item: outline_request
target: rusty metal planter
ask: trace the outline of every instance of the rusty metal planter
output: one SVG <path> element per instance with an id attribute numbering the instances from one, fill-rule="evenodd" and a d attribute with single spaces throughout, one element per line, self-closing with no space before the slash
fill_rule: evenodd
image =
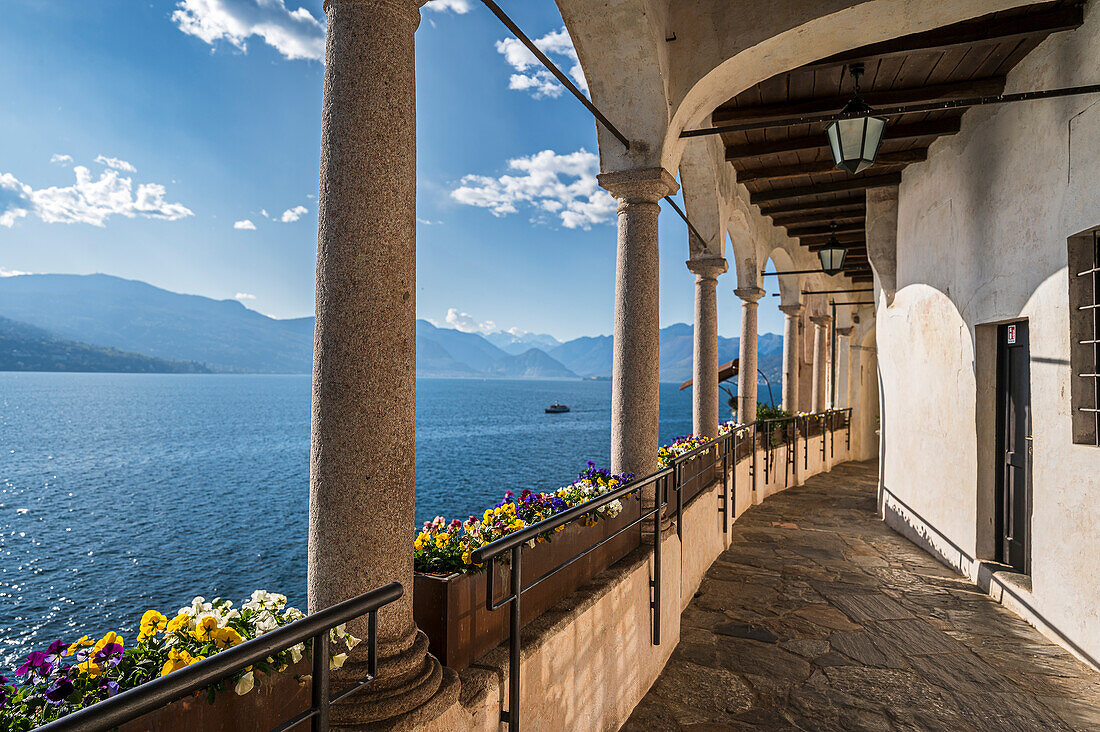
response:
<path id="1" fill-rule="evenodd" d="M 446 666 L 458 670 L 505 640 L 509 631 L 509 615 L 505 610 L 491 611 L 486 609 L 486 573 L 468 575 L 455 573 L 448 576 L 421 574 L 414 575 L 414 615 L 417 626 L 428 635 L 431 652 Z M 623 533 L 523 593 L 522 620 L 524 624 L 537 617 L 637 547 L 641 538 L 641 525 Z M 621 528 L 640 515 L 639 502 L 633 497 L 623 501 L 623 511 L 613 519 L 599 521 L 595 526 L 569 525 L 550 540 L 524 550 L 523 565 L 525 577 L 538 578 Z M 491 570 L 496 572 L 494 583 L 500 594 L 508 593 L 509 572 L 506 563 L 496 562 Z"/>

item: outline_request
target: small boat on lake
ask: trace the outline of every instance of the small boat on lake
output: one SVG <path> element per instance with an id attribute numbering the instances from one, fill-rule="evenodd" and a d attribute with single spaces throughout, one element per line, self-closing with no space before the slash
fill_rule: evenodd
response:
<path id="1" fill-rule="evenodd" d="M 560 413 L 566 413 L 570 412 L 570 408 L 566 405 L 558 403 L 554 403 L 545 409 L 545 413 L 551 413 L 555 414 Z"/>

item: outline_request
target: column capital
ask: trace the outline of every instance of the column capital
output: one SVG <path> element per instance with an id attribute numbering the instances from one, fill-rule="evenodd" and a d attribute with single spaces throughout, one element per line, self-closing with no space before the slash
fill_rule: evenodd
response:
<path id="1" fill-rule="evenodd" d="M 322 9 L 326 15 L 332 12 L 333 7 L 368 8 L 386 12 L 393 15 L 401 15 L 414 22 L 414 27 L 420 23 L 420 8 L 430 0 L 323 0 Z"/>
<path id="2" fill-rule="evenodd" d="M 829 325 L 832 321 L 831 316 L 826 314 L 819 315 L 814 315 L 810 316 L 811 322 L 820 327 L 825 327 Z"/>
<path id="3" fill-rule="evenodd" d="M 724 257 L 715 257 L 711 256 L 690 259 L 685 263 L 688 269 L 702 279 L 707 279 L 716 280 L 717 277 L 728 270 L 728 264 Z"/>
<path id="4" fill-rule="evenodd" d="M 803 305 L 799 304 L 788 304 L 784 305 L 780 305 L 779 310 L 790 317 L 796 317 L 801 314 Z"/>
<path id="5" fill-rule="evenodd" d="M 853 326 L 837 327 L 836 329 L 836 333 L 841 336 L 847 337 L 851 334 L 853 330 Z"/>
<path id="6" fill-rule="evenodd" d="M 746 303 L 758 304 L 758 301 L 767 293 L 763 288 L 756 287 L 735 288 L 734 293 L 736 295 Z"/>
<path id="7" fill-rule="evenodd" d="M 655 203 L 666 195 L 674 194 L 679 188 L 674 177 L 662 167 L 604 173 L 598 174 L 597 179 L 600 186 L 607 190 L 622 203 Z"/>

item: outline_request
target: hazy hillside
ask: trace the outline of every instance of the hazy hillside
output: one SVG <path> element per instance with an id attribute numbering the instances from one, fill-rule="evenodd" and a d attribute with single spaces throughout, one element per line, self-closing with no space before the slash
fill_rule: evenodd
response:
<path id="1" fill-rule="evenodd" d="M 314 321 L 312 317 L 278 320 L 249 309 L 238 302 L 170 292 L 142 282 L 100 275 L 30 275 L 0 278 L 0 316 L 43 328 L 52 337 L 171 361 L 196 362 L 213 371 L 308 373 L 312 367 Z M 546 334 L 468 333 L 416 321 L 418 375 L 425 376 L 516 377 L 543 378 L 610 377 L 612 363 L 612 336 L 583 337 L 563 343 Z M 662 381 L 682 381 L 692 377 L 693 327 L 679 322 L 660 330 L 660 372 Z M 782 337 L 764 333 L 759 340 L 761 369 L 775 385 L 781 381 Z M 738 339 L 719 338 L 719 357 L 723 363 L 738 356 Z"/>
<path id="2" fill-rule="evenodd" d="M 476 333 L 467 333 L 452 329 L 438 328 L 423 320 L 417 320 L 418 373 L 425 376 L 434 375 L 463 375 L 458 373 L 452 373 L 454 364 L 464 364 L 475 374 L 509 377 L 576 378 L 577 374 L 541 350 L 530 348 L 517 355 L 507 353 Z"/>
<path id="3" fill-rule="evenodd" d="M 208 373 L 207 369 L 199 364 L 158 359 L 108 348 L 97 347 L 62 339 L 38 327 L 0 317 L 0 371 L 122 372 L 145 373 Z"/>
<path id="4" fill-rule="evenodd" d="M 612 364 L 612 336 L 607 336 L 576 338 L 548 351 L 551 355 L 581 376 L 610 376 Z M 684 381 L 692 377 L 693 349 L 693 326 L 679 322 L 660 330 L 660 372 L 662 381 Z M 774 385 L 781 383 L 782 361 L 782 336 L 766 333 L 760 335 L 758 340 L 759 358 L 759 367 Z M 739 357 L 739 339 L 719 337 L 719 359 L 722 363 Z"/>
<path id="5" fill-rule="evenodd" d="M 308 372 L 312 365 L 312 327 L 306 327 L 302 321 L 279 321 L 248 309 L 235 300 L 219 300 L 170 292 L 141 282 L 99 274 L 95 275 L 30 275 L 0 278 L 0 315 L 43 328 L 67 339 L 167 359 L 200 362 L 217 371 L 286 372 Z"/>

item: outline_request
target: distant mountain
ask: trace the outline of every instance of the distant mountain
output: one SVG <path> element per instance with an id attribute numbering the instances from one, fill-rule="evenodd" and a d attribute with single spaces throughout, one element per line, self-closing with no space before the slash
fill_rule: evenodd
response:
<path id="1" fill-rule="evenodd" d="M 96 347 L 63 339 L 37 327 L 0 317 L 0 371 L 96 372 L 151 373 L 208 373 L 208 369 L 199 364 L 159 359 L 109 348 Z"/>
<path id="2" fill-rule="evenodd" d="M 518 335 L 505 331 L 498 331 L 484 336 L 489 342 L 508 353 L 518 355 L 533 347 L 546 352 L 555 347 L 559 346 L 562 342 L 550 335 L 546 334 L 525 333 Z"/>
<path id="3" fill-rule="evenodd" d="M 86 276 L 47 274 L 0 278 L 0 316 L 28 323 L 65 338 L 97 346 L 138 353 L 162 359 L 201 362 L 213 371 L 263 372 L 310 372 L 313 342 L 311 318 L 280 321 L 244 307 L 240 302 L 173 293 L 142 282 L 99 274 Z"/>
<path id="4" fill-rule="evenodd" d="M 517 355 L 508 353 L 489 342 L 485 337 L 475 333 L 467 333 L 452 329 L 439 328 L 424 320 L 417 320 L 417 356 L 418 374 L 424 376 L 466 375 L 455 371 L 455 364 L 462 364 L 468 367 L 471 375 L 510 377 L 577 378 L 577 374 L 541 350 L 531 347 Z"/>
<path id="5" fill-rule="evenodd" d="M 98 274 L 94 275 L 28 275 L 0 278 L 0 316 L 45 330 L 48 337 L 168 361 L 195 362 L 203 368 L 221 372 L 308 373 L 312 367 L 314 321 L 312 317 L 278 320 L 249 309 L 238 302 L 170 292 L 142 282 Z M 546 334 L 491 333 L 487 336 L 434 326 L 425 320 L 416 321 L 418 375 L 425 376 L 512 377 L 547 378 L 610 377 L 612 361 L 612 336 L 583 337 L 563 343 Z M 660 330 L 660 372 L 663 381 L 684 381 L 692 374 L 693 327 L 679 322 Z M 775 386 L 781 379 L 782 337 L 764 333 L 759 340 L 761 368 Z M 719 338 L 719 359 L 724 362 L 738 356 L 738 339 Z"/>
<path id="6" fill-rule="evenodd" d="M 549 354 L 583 377 L 610 376 L 612 365 L 612 336 L 598 336 L 574 339 L 549 350 Z M 693 371 L 693 353 L 694 343 L 693 326 L 677 322 L 660 330 L 660 377 L 662 381 L 680 382 L 691 378 Z M 782 336 L 765 332 L 758 337 L 759 368 L 775 386 L 781 382 L 782 362 Z M 719 361 L 723 363 L 739 357 L 739 338 L 719 338 Z"/>

